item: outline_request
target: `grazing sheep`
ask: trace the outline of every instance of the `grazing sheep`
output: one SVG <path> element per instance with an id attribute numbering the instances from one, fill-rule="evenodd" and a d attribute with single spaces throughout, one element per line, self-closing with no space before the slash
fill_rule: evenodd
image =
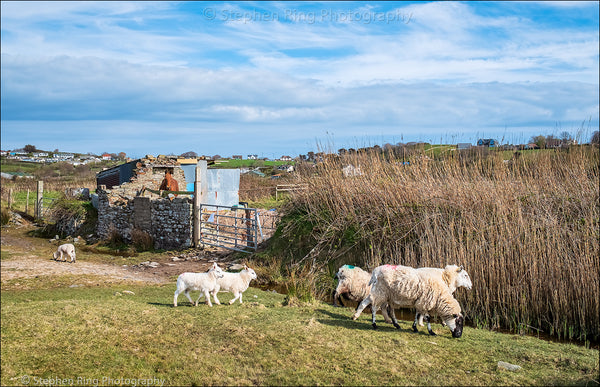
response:
<path id="1" fill-rule="evenodd" d="M 53 253 L 53 258 L 56 260 L 62 261 L 66 261 L 66 256 L 70 256 L 70 262 L 75 263 L 76 259 L 75 248 L 73 244 L 63 244 L 59 246 L 58 247 L 57 251 Z"/>
<path id="2" fill-rule="evenodd" d="M 393 307 L 415 307 L 419 314 L 437 313 L 451 330 L 453 337 L 461 337 L 464 323 L 460 305 L 452 295 L 447 285 L 426 273 L 410 267 L 398 265 L 399 266 L 384 265 L 375 269 L 370 281 L 372 287 L 369 296 L 363 300 L 352 317 L 353 321 L 357 319 L 367 305 L 371 304 L 372 314 L 372 321 L 373 329 L 377 328 L 375 320 L 376 312 L 381 306 L 388 304 Z M 399 329 L 393 309 L 391 315 L 394 326 Z M 427 321 L 429 334 L 436 335 L 431 329 L 429 321 Z M 416 318 L 412 329 L 416 331 Z"/>
<path id="3" fill-rule="evenodd" d="M 234 294 L 234 298 L 228 302 L 230 305 L 234 303 L 237 298 L 241 305 L 242 301 L 242 293 L 247 290 L 252 279 L 256 279 L 257 276 L 254 270 L 244 265 L 243 270 L 238 273 L 233 273 L 223 272 L 223 277 L 217 279 L 217 284 L 212 293 L 215 300 L 218 304 L 216 293 L 220 291 L 228 291 Z"/>
<path id="4" fill-rule="evenodd" d="M 174 307 L 177 307 L 177 302 L 178 296 L 182 291 L 193 305 L 197 306 L 199 300 L 202 296 L 206 296 L 207 304 L 212 308 L 212 304 L 210 300 L 210 292 L 213 292 L 217 285 L 217 279 L 223 277 L 222 269 L 214 262 L 211 268 L 207 273 L 192 273 L 188 272 L 180 274 L 177 280 L 177 288 L 174 294 Z M 201 292 L 195 303 L 192 300 L 189 293 L 192 290 Z M 214 294 L 213 295 L 215 303 L 220 304 L 220 303 Z"/>
<path id="5" fill-rule="evenodd" d="M 460 267 L 456 265 L 447 265 L 444 269 L 428 267 L 417 268 L 420 274 L 425 273 L 444 282 L 448 287 L 452 295 L 458 287 L 463 287 L 469 290 L 472 288 L 472 282 L 467 272 L 462 265 Z M 426 316 L 417 314 L 419 326 L 423 326 L 423 318 Z M 416 330 L 416 326 L 412 328 Z"/>

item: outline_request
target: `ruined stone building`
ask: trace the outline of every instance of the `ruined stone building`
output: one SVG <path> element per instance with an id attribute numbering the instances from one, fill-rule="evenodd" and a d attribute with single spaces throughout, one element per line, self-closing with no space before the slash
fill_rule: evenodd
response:
<path id="1" fill-rule="evenodd" d="M 192 231 L 193 209 L 192 194 L 195 175 L 196 160 L 180 160 L 163 156 L 154 157 L 149 155 L 144 158 L 138 159 L 103 171 L 97 174 L 97 203 L 98 215 L 97 232 L 100 237 L 107 238 L 113 233 L 118 233 L 124 240 L 131 242 L 132 231 L 137 230 L 147 233 L 153 240 L 155 249 L 177 249 L 190 247 L 192 243 Z M 239 203 L 239 170 L 208 170 L 208 190 L 212 201 L 231 206 Z M 165 197 L 159 190 L 167 172 L 177 181 L 180 193 L 172 193 Z M 222 182 L 228 183 L 224 188 Z"/>

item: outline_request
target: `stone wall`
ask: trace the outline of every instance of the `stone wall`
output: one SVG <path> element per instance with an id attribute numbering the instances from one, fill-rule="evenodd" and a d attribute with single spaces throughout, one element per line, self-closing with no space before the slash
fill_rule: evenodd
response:
<path id="1" fill-rule="evenodd" d="M 124 193 L 128 189 L 122 185 L 111 190 L 97 188 L 98 200 L 98 214 L 97 233 L 102 238 L 108 238 L 114 229 L 126 242 L 131 242 L 131 232 L 136 229 L 146 232 L 153 238 L 155 249 L 177 249 L 190 247 L 192 243 L 192 200 L 186 196 L 177 197 L 172 200 L 167 198 L 153 197 L 129 196 Z"/>

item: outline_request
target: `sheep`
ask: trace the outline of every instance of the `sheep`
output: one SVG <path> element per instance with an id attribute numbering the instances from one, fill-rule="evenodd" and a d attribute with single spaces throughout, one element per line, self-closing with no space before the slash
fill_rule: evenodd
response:
<path id="1" fill-rule="evenodd" d="M 333 296 L 333 306 L 336 307 L 343 306 L 342 295 L 348 299 L 359 303 L 368 296 L 371 287 L 367 284 L 371 278 L 371 274 L 358 267 L 350 265 L 342 265 L 339 269 L 335 276 L 339 281 Z M 337 305 L 339 301 L 341 305 Z"/>
<path id="2" fill-rule="evenodd" d="M 222 277 L 217 279 L 217 284 L 212 293 L 215 300 L 217 300 L 216 293 L 220 291 L 228 291 L 234 293 L 234 298 L 228 302 L 230 305 L 234 303 L 236 299 L 239 299 L 239 303 L 242 304 L 242 293 L 247 290 L 252 279 L 256 279 L 257 277 L 256 272 L 245 265 L 242 271 L 238 273 L 232 273 L 224 272 Z"/>
<path id="3" fill-rule="evenodd" d="M 70 262 L 75 264 L 76 260 L 75 248 L 73 244 L 63 244 L 59 246 L 58 247 L 57 251 L 53 253 L 53 256 L 54 260 L 66 261 L 66 256 L 70 256 Z"/>
<path id="4" fill-rule="evenodd" d="M 358 267 L 350 265 L 343 265 L 333 277 L 339 280 L 338 285 L 333 295 L 333 306 L 336 307 L 343 306 L 342 296 L 344 296 L 351 301 L 357 302 L 360 304 L 369 294 L 371 287 L 368 283 L 371 278 L 371 274 Z M 386 323 L 393 323 L 389 316 L 387 308 L 382 308 L 382 314 Z M 341 305 L 337 305 L 339 301 Z"/>
<path id="5" fill-rule="evenodd" d="M 179 275 L 177 281 L 177 288 L 174 294 L 174 307 L 177 307 L 177 303 L 178 295 L 183 292 L 192 304 L 197 306 L 199 300 L 202 296 L 206 296 L 207 304 L 212 308 L 212 304 L 210 300 L 210 292 L 213 292 L 217 285 L 217 279 L 222 278 L 224 274 L 221 268 L 215 262 L 207 273 L 194 273 L 186 272 Z M 200 290 L 200 295 L 194 304 L 189 294 L 191 290 Z M 214 293 L 213 295 L 215 303 L 220 305 L 219 301 L 216 297 Z"/>
<path id="6" fill-rule="evenodd" d="M 455 292 L 458 287 L 463 287 L 469 290 L 472 288 L 472 282 L 467 272 L 462 265 L 460 267 L 456 265 L 447 265 L 444 269 L 428 267 L 416 268 L 421 273 L 426 273 L 444 282 L 448 287 L 451 294 Z M 417 313 L 418 322 L 419 326 L 423 326 L 423 319 L 425 316 Z M 416 331 L 416 326 L 412 329 Z"/>
<path id="7" fill-rule="evenodd" d="M 353 321 L 357 319 L 367 305 L 371 304 L 373 329 L 377 329 L 375 318 L 377 310 L 386 303 L 393 307 L 415 307 L 420 314 L 428 314 L 432 312 L 440 315 L 452 332 L 452 336 L 458 339 L 462 334 L 464 320 L 459 303 L 452 295 L 448 286 L 425 272 L 410 267 L 398 265 L 399 266 L 384 265 L 375 269 L 369 283 L 372 287 L 369 296 L 363 300 L 352 317 Z M 393 309 L 391 315 L 394 327 L 399 328 Z M 428 330 L 430 335 L 435 335 L 431 327 L 427 316 Z M 417 317 L 412 327 L 415 332 Z"/>
<path id="8" fill-rule="evenodd" d="M 460 267 L 456 265 L 447 265 L 444 269 L 428 267 L 417 268 L 420 275 L 428 275 L 447 285 L 452 295 L 458 287 L 464 287 L 470 290 L 472 287 L 472 282 L 467 272 L 462 265 Z M 398 267 L 391 265 L 384 265 L 377 267 L 373 272 L 373 276 L 378 277 L 382 270 Z M 429 316 L 417 312 L 415 317 L 419 326 L 423 326 L 423 319 L 427 318 L 429 323 Z M 389 306 L 385 305 L 382 308 L 382 314 L 384 317 L 386 323 L 391 323 L 391 319 L 387 316 L 390 311 Z M 413 326 L 413 331 L 417 331 L 416 326 Z"/>

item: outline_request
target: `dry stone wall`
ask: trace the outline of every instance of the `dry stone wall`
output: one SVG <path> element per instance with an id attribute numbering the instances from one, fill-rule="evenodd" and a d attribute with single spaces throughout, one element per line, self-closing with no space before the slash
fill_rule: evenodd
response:
<path id="1" fill-rule="evenodd" d="M 119 187 L 112 190 L 98 189 L 98 214 L 97 233 L 102 238 L 108 238 L 112 232 L 117 232 L 125 240 L 131 243 L 131 233 L 135 229 L 147 232 L 153 239 L 155 249 L 177 249 L 190 247 L 192 242 L 192 200 L 188 197 L 177 197 L 172 200 L 165 198 L 136 197 L 123 195 Z"/>

